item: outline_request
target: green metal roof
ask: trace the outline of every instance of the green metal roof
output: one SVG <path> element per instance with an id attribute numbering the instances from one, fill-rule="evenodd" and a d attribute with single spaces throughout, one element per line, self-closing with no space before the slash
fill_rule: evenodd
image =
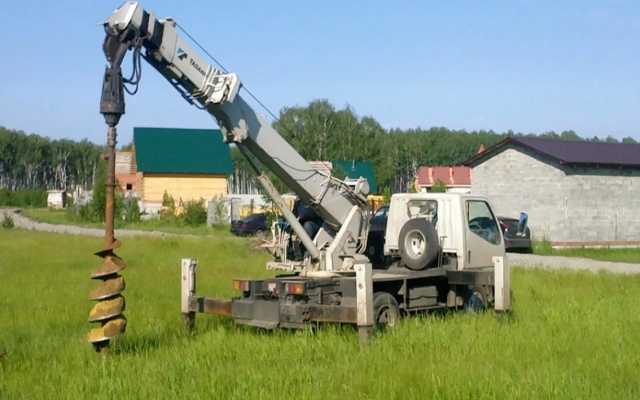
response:
<path id="1" fill-rule="evenodd" d="M 370 189 L 370 193 L 377 193 L 378 191 L 373 165 L 369 160 L 333 160 L 332 165 L 335 173 L 337 168 L 345 173 L 347 177 L 355 179 L 361 177 L 366 178 L 369 184 Z"/>
<path id="2" fill-rule="evenodd" d="M 233 165 L 230 154 L 229 145 L 223 142 L 221 131 L 212 129 L 192 129 L 134 127 L 134 142 L 136 157 L 137 171 L 151 173 L 202 174 L 230 174 L 233 170 Z"/>

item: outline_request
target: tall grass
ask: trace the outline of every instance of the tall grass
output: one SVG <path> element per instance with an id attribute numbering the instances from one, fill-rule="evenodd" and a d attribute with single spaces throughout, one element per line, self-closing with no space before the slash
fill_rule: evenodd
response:
<path id="1" fill-rule="evenodd" d="M 221 233 L 212 238 L 176 239 L 127 238 L 119 252 L 129 265 L 125 271 L 128 331 L 105 360 L 95 355 L 83 338 L 90 326 L 86 321 L 91 302 L 85 299 L 92 285 L 87 275 L 100 261 L 90 254 L 101 247 L 98 239 L 0 229 L 0 349 L 6 349 L 7 355 L 0 360 L 0 398 L 52 399 L 177 398 L 249 399 L 298 398 L 326 399 L 413 398 L 418 399 L 563 398 L 640 399 L 640 277 L 585 273 L 518 270 L 513 271 L 514 313 L 509 317 L 499 317 L 490 312 L 481 314 L 450 313 L 405 319 L 397 328 L 379 335 L 369 347 L 360 349 L 354 329 L 334 327 L 312 331 L 279 331 L 271 333 L 238 327 L 222 319 L 199 315 L 195 335 L 184 334 L 179 317 L 179 258 L 186 256 L 199 257 L 198 293 L 219 296 L 233 296 L 230 281 L 233 277 L 256 277 L 270 274 L 263 269 L 267 256 L 250 248 L 247 241 Z"/>

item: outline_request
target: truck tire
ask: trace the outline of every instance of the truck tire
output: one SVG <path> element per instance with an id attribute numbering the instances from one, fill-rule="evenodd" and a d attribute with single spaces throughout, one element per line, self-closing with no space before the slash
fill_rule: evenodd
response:
<path id="1" fill-rule="evenodd" d="M 392 328 L 397 324 L 400 318 L 400 311 L 396 299 L 390 294 L 386 292 L 378 292 L 374 293 L 373 300 L 374 322 L 376 328 L 379 329 Z"/>
<path id="2" fill-rule="evenodd" d="M 490 300 L 490 293 L 488 292 L 488 288 L 481 286 L 468 286 L 464 299 L 464 307 L 467 312 L 480 312 L 485 310 L 488 308 Z"/>
<path id="3" fill-rule="evenodd" d="M 403 263 L 407 268 L 415 271 L 422 270 L 433 266 L 437 260 L 440 250 L 438 238 L 434 225 L 430 222 L 423 218 L 416 218 L 407 221 L 400 231 L 398 243 L 400 256 Z"/>

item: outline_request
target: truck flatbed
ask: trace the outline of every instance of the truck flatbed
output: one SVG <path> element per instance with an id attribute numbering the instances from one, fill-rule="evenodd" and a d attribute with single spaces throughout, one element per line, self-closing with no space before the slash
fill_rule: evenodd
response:
<path id="1" fill-rule="evenodd" d="M 350 274 L 322 277 L 308 277 L 292 274 L 285 274 L 272 278 L 257 280 L 237 280 L 234 285 L 243 295 L 230 300 L 224 300 L 201 297 L 193 297 L 189 304 L 189 312 L 200 312 L 231 317 L 236 323 L 265 329 L 286 328 L 302 328 L 311 323 L 338 323 L 357 324 L 357 284 L 355 274 Z M 405 314 L 461 306 L 462 302 L 456 287 L 466 288 L 470 285 L 489 287 L 493 285 L 493 269 L 488 269 L 473 271 L 456 271 L 443 268 L 432 268 L 419 271 L 414 271 L 404 268 L 393 267 L 388 269 L 373 269 L 371 276 L 374 298 L 380 293 L 391 294 L 395 300 L 400 311 Z"/>

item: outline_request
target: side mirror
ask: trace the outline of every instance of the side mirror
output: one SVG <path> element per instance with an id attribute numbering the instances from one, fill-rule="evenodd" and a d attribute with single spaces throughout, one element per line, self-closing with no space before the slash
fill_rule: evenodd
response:
<path id="1" fill-rule="evenodd" d="M 523 236 L 525 233 L 527 228 L 528 222 L 528 214 L 525 212 L 521 212 L 520 214 L 518 223 L 517 228 L 517 233 L 515 233 L 519 236 Z"/>

